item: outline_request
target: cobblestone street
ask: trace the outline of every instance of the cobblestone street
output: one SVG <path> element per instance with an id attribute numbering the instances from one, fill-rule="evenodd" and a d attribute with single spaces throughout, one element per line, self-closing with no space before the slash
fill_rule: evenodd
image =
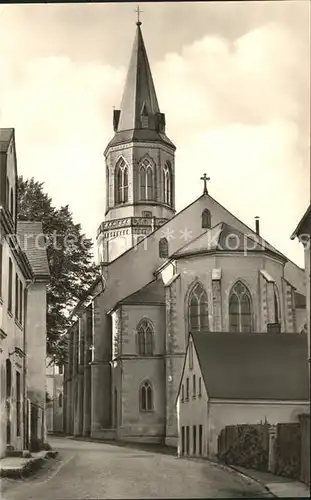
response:
<path id="1" fill-rule="evenodd" d="M 197 460 L 179 459 L 174 456 L 131 448 L 99 443 L 72 440 L 67 438 L 54 438 L 49 441 L 55 449 L 60 450 L 57 459 L 50 460 L 46 467 L 32 477 L 21 480 L 4 480 L 2 498 L 6 500 L 26 500 L 30 499 L 43 500 L 61 500 L 119 498 L 212 498 L 256 497 L 269 496 L 266 490 L 261 486 L 242 477 L 234 472 L 230 472 L 210 463 Z"/>

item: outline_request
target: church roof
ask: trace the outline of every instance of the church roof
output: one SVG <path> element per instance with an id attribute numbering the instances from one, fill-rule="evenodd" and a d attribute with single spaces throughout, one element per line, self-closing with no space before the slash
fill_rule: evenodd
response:
<path id="1" fill-rule="evenodd" d="M 126 80 L 121 104 L 119 125 L 117 130 L 126 130 L 140 128 L 140 117 L 145 105 L 149 114 L 153 114 L 160 113 L 160 111 L 150 67 L 140 25 L 141 24 L 137 23 L 136 33 Z"/>
<path id="2" fill-rule="evenodd" d="M 193 332 L 192 336 L 207 392 L 210 398 L 231 399 L 299 401 L 309 400 L 308 378 L 308 351 L 306 334 L 266 333 L 229 333 L 215 332 L 209 333 Z"/>
<path id="3" fill-rule="evenodd" d="M 146 50 L 141 29 L 141 23 L 137 21 L 137 29 L 127 74 L 125 84 L 120 110 L 114 110 L 114 123 L 115 135 L 109 143 L 107 148 L 126 142 L 143 142 L 147 141 L 154 142 L 163 142 L 175 149 L 174 145 L 168 138 L 165 133 L 165 116 L 160 111 L 152 75 Z M 147 125 L 144 121 L 144 116 L 147 120 Z"/>
<path id="4" fill-rule="evenodd" d="M 17 234 L 20 245 L 23 251 L 26 255 L 30 264 L 35 277 L 43 279 L 49 279 L 50 273 L 47 257 L 47 254 L 45 238 L 43 231 L 42 222 L 38 221 L 18 221 L 17 226 Z"/>
<path id="5" fill-rule="evenodd" d="M 114 309 L 119 305 L 165 305 L 165 288 L 163 283 L 160 279 L 158 280 L 154 280 L 141 289 L 119 301 L 116 305 Z"/>
<path id="6" fill-rule="evenodd" d="M 14 135 L 14 128 L 0 128 L 0 152 L 6 152 L 7 150 L 13 135 Z"/>
<path id="7" fill-rule="evenodd" d="M 311 225 L 311 203 L 300 221 L 297 226 L 295 230 L 291 236 L 291 239 L 293 239 L 300 236 L 304 233 L 308 234 L 310 237 Z"/>
<path id="8" fill-rule="evenodd" d="M 190 242 L 185 245 L 171 257 L 178 257 L 190 255 L 190 254 L 203 253 L 211 251 L 226 251 L 250 252 L 258 251 L 263 252 L 266 250 L 263 245 L 242 233 L 227 223 L 222 222 L 207 230 Z"/>

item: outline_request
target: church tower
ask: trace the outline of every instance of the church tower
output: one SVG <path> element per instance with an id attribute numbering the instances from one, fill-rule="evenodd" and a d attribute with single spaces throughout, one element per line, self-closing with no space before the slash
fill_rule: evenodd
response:
<path id="1" fill-rule="evenodd" d="M 141 29 L 141 22 L 138 20 L 135 38 L 120 109 L 113 111 L 113 122 L 114 136 L 107 146 L 104 154 L 106 163 L 106 204 L 105 219 L 100 226 L 97 235 L 97 240 L 100 263 L 108 263 L 115 259 L 173 216 L 175 212 L 175 173 L 174 160 L 175 146 L 166 135 L 165 116 L 160 110 Z"/>

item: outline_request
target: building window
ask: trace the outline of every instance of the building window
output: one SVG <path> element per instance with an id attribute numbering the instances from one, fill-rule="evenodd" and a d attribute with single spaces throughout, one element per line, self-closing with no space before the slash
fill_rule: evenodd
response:
<path id="1" fill-rule="evenodd" d="M 116 165 L 115 182 L 115 199 L 117 204 L 120 204 L 128 202 L 128 168 L 123 158 L 120 158 Z"/>
<path id="2" fill-rule="evenodd" d="M 15 316 L 16 320 L 19 320 L 19 279 L 17 274 L 16 272 L 15 279 Z"/>
<path id="3" fill-rule="evenodd" d="M 193 368 L 193 344 L 191 340 L 189 342 L 189 370 L 192 370 Z"/>
<path id="4" fill-rule="evenodd" d="M 196 435 L 196 426 L 193 426 L 193 455 L 196 455 L 196 438 L 197 440 Z"/>
<path id="5" fill-rule="evenodd" d="M 164 237 L 159 240 L 159 257 L 162 258 L 168 258 L 169 252 L 168 246 L 168 242 L 166 238 Z"/>
<path id="6" fill-rule="evenodd" d="M 190 443 L 190 439 L 189 426 L 186 426 L 186 455 L 189 455 Z"/>
<path id="7" fill-rule="evenodd" d="M 19 303 L 20 301 L 19 308 L 19 321 L 22 326 L 23 322 L 23 298 L 24 294 L 23 285 L 21 281 L 20 280 L 19 287 L 19 296 L 20 298 Z"/>
<path id="8" fill-rule="evenodd" d="M 153 178 L 154 176 L 152 167 L 149 161 L 145 159 L 142 163 L 140 167 L 139 175 L 140 187 L 140 200 L 154 200 L 154 182 Z"/>
<path id="9" fill-rule="evenodd" d="M 181 428 L 181 454 L 184 455 L 185 453 L 185 428 L 183 425 Z"/>
<path id="10" fill-rule="evenodd" d="M 143 320 L 138 326 L 137 330 L 138 348 L 138 354 L 141 355 L 152 355 L 153 353 L 153 327 L 150 321 L 146 320 Z"/>
<path id="11" fill-rule="evenodd" d="M 63 405 L 63 395 L 64 394 L 60 393 L 58 399 L 58 405 L 61 409 Z"/>
<path id="12" fill-rule="evenodd" d="M 207 294 L 205 290 L 199 282 L 193 289 L 189 297 L 188 307 L 189 321 L 189 325 L 190 331 L 209 330 L 208 306 Z"/>
<path id="13" fill-rule="evenodd" d="M 172 204 L 172 171 L 171 162 L 167 161 L 164 166 L 162 173 L 163 195 L 163 199 L 164 203 L 171 206 Z"/>
<path id="14" fill-rule="evenodd" d="M 184 402 L 184 386 L 182 383 L 181 390 L 181 402 Z"/>
<path id="15" fill-rule="evenodd" d="M 3 255 L 3 246 L 1 242 L 0 243 L 0 298 L 2 294 L 2 277 L 3 271 L 2 272 Z"/>
<path id="16" fill-rule="evenodd" d="M 6 206 L 9 211 L 10 211 L 10 185 L 8 177 L 6 180 Z"/>
<path id="17" fill-rule="evenodd" d="M 142 217 L 151 218 L 152 216 L 152 212 L 150 211 L 142 211 Z"/>
<path id="18" fill-rule="evenodd" d="M 202 451 L 203 445 L 202 447 L 203 441 L 203 426 L 201 425 L 199 425 L 199 455 L 202 455 Z"/>
<path id="19" fill-rule="evenodd" d="M 58 366 L 60 376 L 61 375 L 63 374 L 63 365 L 61 364 L 59 365 Z"/>
<path id="20" fill-rule="evenodd" d="M 202 395 L 202 380 L 200 376 L 199 378 L 199 383 L 198 392 L 198 396 L 201 397 Z"/>
<path id="21" fill-rule="evenodd" d="M 240 281 L 238 281 L 231 290 L 229 300 L 229 328 L 231 332 L 251 332 L 252 330 L 251 297 L 249 291 L 245 285 Z"/>
<path id="22" fill-rule="evenodd" d="M 20 374 L 17 370 L 16 373 L 16 432 L 17 436 L 21 436 L 21 378 Z"/>
<path id="23" fill-rule="evenodd" d="M 280 321 L 279 309 L 278 302 L 278 298 L 276 286 L 274 283 L 274 309 L 275 317 L 274 321 L 275 323 L 279 323 Z"/>
<path id="24" fill-rule="evenodd" d="M 193 374 L 193 399 L 197 398 L 196 397 L 196 376 L 197 375 Z"/>
<path id="25" fill-rule="evenodd" d="M 13 268 L 11 259 L 9 257 L 9 268 L 8 287 L 8 311 L 12 312 L 12 290 L 13 282 L 12 284 L 13 276 Z"/>
<path id="26" fill-rule="evenodd" d="M 186 381 L 186 394 L 185 398 L 187 402 L 189 399 L 189 379 L 187 376 Z"/>
<path id="27" fill-rule="evenodd" d="M 10 211 L 13 218 L 14 215 L 14 201 L 13 188 L 11 188 L 10 193 Z"/>
<path id="28" fill-rule="evenodd" d="M 153 392 L 152 387 L 149 381 L 145 381 L 141 387 L 140 392 L 140 407 L 141 411 L 152 411 L 153 409 Z"/>
<path id="29" fill-rule="evenodd" d="M 208 209 L 204 209 L 202 213 L 201 220 L 202 218 L 202 228 L 206 229 L 211 228 L 211 214 L 209 210 Z"/>

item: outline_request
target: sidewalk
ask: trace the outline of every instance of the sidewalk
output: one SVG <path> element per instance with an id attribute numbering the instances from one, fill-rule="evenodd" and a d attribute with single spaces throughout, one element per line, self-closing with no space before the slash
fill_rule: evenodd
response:
<path id="1" fill-rule="evenodd" d="M 19 457 L 5 457 L 0 460 L 0 477 L 4 477 L 17 478 L 24 476 L 36 470 L 44 464 L 47 459 L 51 458 L 55 458 L 58 452 L 53 450 L 43 451 L 36 453 L 32 453 L 31 457 L 27 458 Z"/>
<path id="2" fill-rule="evenodd" d="M 270 473 L 253 470 L 238 466 L 229 466 L 234 470 L 241 473 L 246 476 L 260 483 L 266 487 L 274 496 L 279 497 L 295 497 L 293 498 L 302 497 L 310 498 L 310 487 L 303 483 L 299 481 L 293 480 L 289 478 L 274 475 Z"/>

